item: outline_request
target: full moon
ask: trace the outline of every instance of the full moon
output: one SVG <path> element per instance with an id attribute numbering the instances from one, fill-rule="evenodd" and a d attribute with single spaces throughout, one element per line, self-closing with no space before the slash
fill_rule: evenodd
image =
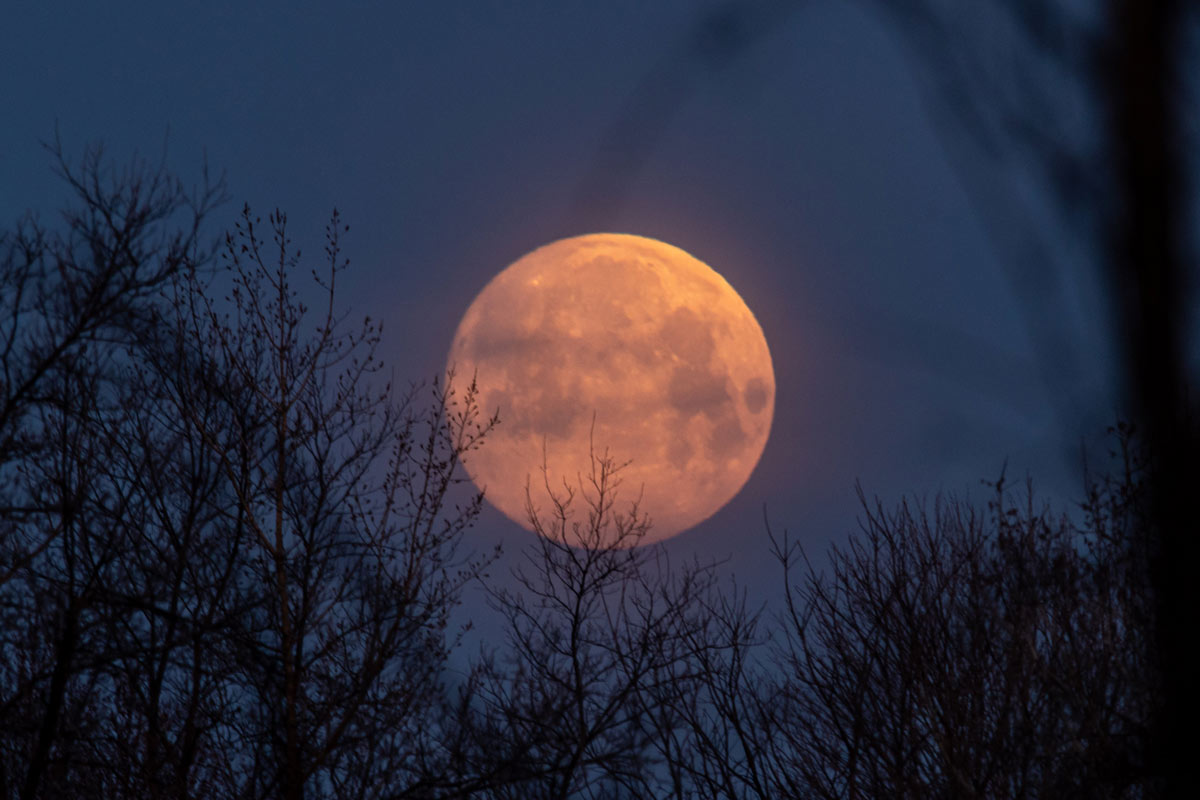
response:
<path id="1" fill-rule="evenodd" d="M 499 412 L 500 423 L 464 462 L 468 473 L 490 503 L 527 529 L 526 488 L 538 506 L 546 507 L 542 466 L 552 487 L 587 488 L 592 449 L 624 464 L 614 510 L 624 512 L 637 497 L 652 526 L 641 544 L 664 540 L 692 527 L 714 514 L 742 489 L 763 452 L 773 419 L 775 383 L 769 347 L 753 314 L 730 284 L 709 266 L 679 248 L 651 238 L 620 234 L 591 234 L 554 241 L 520 258 L 493 278 L 473 302 L 458 325 L 447 364 L 462 379 L 476 378 L 482 410 Z"/>

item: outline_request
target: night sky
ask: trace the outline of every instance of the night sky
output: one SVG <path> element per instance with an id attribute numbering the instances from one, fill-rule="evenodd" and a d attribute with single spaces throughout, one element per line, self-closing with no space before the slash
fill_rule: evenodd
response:
<path id="1" fill-rule="evenodd" d="M 984 500 L 981 478 L 1031 475 L 1050 496 L 1075 497 L 1081 489 L 1081 441 L 1102 450 L 1103 429 L 1116 417 L 1098 292 L 1086 269 L 1066 273 L 1056 324 L 1067 349 L 1048 347 L 1005 252 L 974 206 L 935 92 L 904 37 L 869 3 L 606 2 L 342 3 L 96 3 L 17 0 L 6 4 L 0 34 L 0 215 L 8 225 L 29 208 L 49 221 L 66 196 L 40 143 L 59 130 L 69 155 L 100 139 L 118 164 L 136 152 L 166 162 L 190 182 L 204 159 L 228 176 L 231 201 L 214 220 L 215 235 L 247 201 L 262 216 L 277 206 L 287 211 L 297 240 L 318 263 L 323 225 L 335 205 L 352 227 L 346 246 L 353 263 L 342 299 L 355 313 L 385 320 L 383 353 L 399 381 L 430 379 L 441 371 L 459 316 L 492 275 L 533 248 L 560 237 L 600 231 L 645 234 L 681 247 L 711 265 L 739 291 L 765 330 L 777 373 L 776 417 L 762 461 L 741 494 L 714 518 L 668 543 L 672 556 L 731 557 L 728 569 L 747 582 L 772 573 L 762 516 L 819 550 L 855 529 L 855 484 L 890 503 L 903 494 L 965 493 Z M 469 536 L 481 548 L 501 541 L 512 554 L 532 536 L 490 509 Z"/>

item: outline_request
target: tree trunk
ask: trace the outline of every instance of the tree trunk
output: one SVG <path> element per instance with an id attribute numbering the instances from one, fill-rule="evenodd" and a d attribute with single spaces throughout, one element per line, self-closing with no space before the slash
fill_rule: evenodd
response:
<path id="1" fill-rule="evenodd" d="M 1167 796 L 1182 797 L 1195 779 L 1182 732 L 1195 723 L 1198 661 L 1190 644 L 1199 623 L 1197 598 L 1190 573 L 1196 562 L 1195 523 L 1183 525 L 1185 496 L 1195 489 L 1197 474 L 1186 397 L 1186 286 L 1184 254 L 1187 164 L 1182 153 L 1183 130 L 1178 93 L 1183 90 L 1180 61 L 1183 48 L 1184 8 L 1178 0 L 1109 0 L 1110 22 L 1114 37 L 1109 89 L 1113 156 L 1119 203 L 1111 253 L 1114 298 L 1120 314 L 1128 397 L 1135 409 L 1153 456 L 1152 498 L 1157 540 L 1150 575 L 1155 596 L 1157 668 L 1161 680 L 1148 753 L 1153 771 L 1167 778 Z"/>
<path id="2" fill-rule="evenodd" d="M 50 753 L 57 733 L 58 723 L 65 700 L 66 685 L 71 672 L 71 666 L 78 643 L 79 623 L 82 607 L 80 599 L 71 596 L 64 615 L 62 631 L 55 648 L 55 663 L 47 696 L 45 711 L 20 797 L 24 800 L 32 800 L 39 796 L 40 786 L 49 763 Z"/>

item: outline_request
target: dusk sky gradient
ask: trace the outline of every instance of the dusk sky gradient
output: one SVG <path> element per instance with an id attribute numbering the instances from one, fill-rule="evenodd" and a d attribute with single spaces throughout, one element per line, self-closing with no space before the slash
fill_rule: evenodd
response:
<path id="1" fill-rule="evenodd" d="M 944 490 L 986 499 L 979 479 L 1032 474 L 1039 489 L 1063 499 L 1080 495 L 1083 441 L 1102 458 L 1104 427 L 1118 415 L 1101 297 L 1093 272 L 1067 252 L 1057 327 L 1068 350 L 1050 348 L 1029 315 L 1010 263 L 976 208 L 936 93 L 905 38 L 872 3 L 563 2 L 383 3 L 96 3 L 17 0 L 6 5 L 0 39 L 0 216 L 9 225 L 28 208 L 50 221 L 67 195 L 40 143 L 60 132 L 68 155 L 100 139 L 118 165 L 135 153 L 160 158 L 190 183 L 203 161 L 227 173 L 231 200 L 214 219 L 214 236 L 247 202 L 262 216 L 280 206 L 314 267 L 319 264 L 322 227 L 335 205 L 352 228 L 345 244 L 353 264 L 341 299 L 354 313 L 385 320 L 382 354 L 399 381 L 430 379 L 441 371 L 459 318 L 489 278 L 529 250 L 561 237 L 605 231 L 651 236 L 687 250 L 722 274 L 753 309 L 770 345 L 777 381 L 775 424 L 761 462 L 740 495 L 710 520 L 666 544 L 673 558 L 731 556 L 728 569 L 750 584 L 777 574 L 768 553 L 762 513 L 817 552 L 855 529 L 855 483 L 889 503 L 908 493 L 930 498 Z M 480 549 L 502 541 L 510 557 L 533 536 L 489 508 L 469 537 Z"/>

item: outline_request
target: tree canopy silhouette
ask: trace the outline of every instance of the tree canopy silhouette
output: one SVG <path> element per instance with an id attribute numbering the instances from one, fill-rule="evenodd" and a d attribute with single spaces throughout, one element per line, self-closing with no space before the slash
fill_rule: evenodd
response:
<path id="1" fill-rule="evenodd" d="M 861 528 L 822 560 L 809 557 L 786 533 L 770 538 L 781 569 L 782 608 L 755 608 L 715 563 L 672 564 L 663 545 L 635 547 L 650 523 L 620 486 L 621 464 L 597 445 L 590 474 L 571 486 L 530 485 L 528 513 L 538 535 L 508 582 L 485 574 L 491 558 L 462 545 L 482 502 L 458 469 L 499 421 L 478 409 L 473 383 L 396 391 L 380 372 L 378 324 L 350 325 L 336 298 L 346 227 L 335 212 L 327 229 L 324 268 L 298 286 L 302 262 L 279 211 L 263 222 L 247 209 L 217 247 L 205 248 L 203 222 L 222 193 L 219 181 L 189 195 L 178 181 L 145 166 L 116 172 L 92 149 L 77 169 L 57 157 L 76 199 L 60 232 L 27 219 L 2 240 L 0 421 L 0 798 L 566 798 L 1150 797 L 1163 788 L 1152 751 L 1155 686 L 1145 657 L 1156 601 L 1147 578 L 1156 525 L 1148 462 L 1132 427 L 1116 429 L 1112 467 L 1092 475 L 1079 508 L 1058 512 L 999 480 L 985 508 L 952 497 L 885 508 L 863 497 Z M 453 611 L 468 585 L 485 587 L 498 633 L 472 659 L 463 680 L 449 680 Z"/>

